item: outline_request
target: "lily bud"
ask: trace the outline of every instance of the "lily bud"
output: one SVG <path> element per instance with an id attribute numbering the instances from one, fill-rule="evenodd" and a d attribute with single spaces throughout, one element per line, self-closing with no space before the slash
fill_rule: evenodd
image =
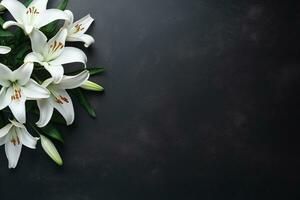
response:
<path id="1" fill-rule="evenodd" d="M 53 160 L 54 161 L 59 165 L 63 165 L 63 163 L 62 159 L 59 154 L 56 148 L 52 142 L 46 137 L 42 135 L 40 135 L 42 147 L 44 150 Z"/>
<path id="2" fill-rule="evenodd" d="M 99 92 L 104 90 L 104 88 L 96 83 L 87 80 L 87 81 L 84 82 L 80 87 L 83 89 L 93 91 L 99 91 Z"/>

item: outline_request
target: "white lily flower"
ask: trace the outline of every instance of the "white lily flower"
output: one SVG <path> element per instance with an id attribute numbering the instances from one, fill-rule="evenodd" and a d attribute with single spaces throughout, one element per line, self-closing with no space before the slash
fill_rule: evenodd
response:
<path id="1" fill-rule="evenodd" d="M 6 46 L 0 46 L 0 54 L 6 54 L 10 52 L 11 50 L 11 48 Z"/>
<path id="2" fill-rule="evenodd" d="M 11 71 L 6 65 L 0 64 L 0 84 L 2 88 L 0 92 L 0 110 L 1 110 L 8 106 L 12 112 L 15 118 L 21 123 L 26 123 L 26 113 L 25 104 L 26 100 L 34 100 L 41 99 L 49 97 L 49 93 L 47 89 L 41 86 L 32 79 L 30 77 L 32 73 L 33 69 L 33 63 L 24 64 L 15 71 Z"/>
<path id="3" fill-rule="evenodd" d="M 36 123 L 38 127 L 42 127 L 46 126 L 49 122 L 53 114 L 54 108 L 63 116 L 66 121 L 67 125 L 71 125 L 74 120 L 74 110 L 72 101 L 69 95 L 66 91 L 66 89 L 73 89 L 81 86 L 89 77 L 89 71 L 84 71 L 79 74 L 75 76 L 63 76 L 61 82 L 57 83 L 53 82 L 53 78 L 48 79 L 44 81 L 42 85 L 48 89 L 50 93 L 50 97 L 47 99 L 42 99 L 37 101 L 40 112 L 40 120 Z"/>
<path id="4" fill-rule="evenodd" d="M 78 62 L 82 62 L 86 66 L 87 58 L 85 54 L 82 50 L 72 47 L 65 47 L 65 42 L 67 35 L 67 29 L 62 29 L 51 39 L 47 43 L 47 38 L 41 31 L 37 30 L 33 31 L 31 35 L 30 35 L 33 52 L 28 54 L 25 58 L 23 62 L 36 62 L 45 67 L 46 70 L 50 73 L 53 78 L 55 83 L 60 82 L 63 77 L 64 71 L 63 64 Z"/>
<path id="5" fill-rule="evenodd" d="M 0 129 L 0 145 L 4 145 L 5 143 L 5 151 L 8 161 L 8 167 L 10 168 L 14 168 L 17 166 L 19 158 L 21 153 L 22 145 L 24 145 L 29 148 L 34 149 L 36 148 L 36 145 L 39 138 L 34 137 L 30 135 L 26 128 L 23 124 L 21 124 L 14 120 L 10 120 L 11 123 L 7 124 L 7 125 Z"/>
<path id="6" fill-rule="evenodd" d="M 74 23 L 74 18 L 73 13 L 69 10 L 65 10 L 65 12 L 68 16 L 69 17 L 67 21 L 65 21 L 65 23 L 64 27 L 67 28 L 68 32 L 67 42 L 68 41 L 73 42 L 77 42 L 77 41 L 86 43 L 85 44 L 84 47 L 88 47 L 95 42 L 94 38 L 91 36 L 87 34 L 85 34 L 88 29 L 93 22 L 95 20 L 89 15 L 88 15 L 79 20 L 75 22 Z"/>
<path id="7" fill-rule="evenodd" d="M 56 20 L 62 19 L 63 20 L 67 20 L 68 16 L 62 11 L 58 9 L 46 9 L 48 1 L 49 0 L 33 0 L 27 8 L 20 2 L 16 0 L 3 0 L 1 3 L 2 7 L 3 6 L 9 11 L 16 21 L 8 21 L 3 24 L 3 28 L 5 29 L 9 27 L 14 25 L 18 26 L 24 30 L 26 34 L 30 34 L 33 30 L 34 29 L 39 29 L 44 26 Z"/>

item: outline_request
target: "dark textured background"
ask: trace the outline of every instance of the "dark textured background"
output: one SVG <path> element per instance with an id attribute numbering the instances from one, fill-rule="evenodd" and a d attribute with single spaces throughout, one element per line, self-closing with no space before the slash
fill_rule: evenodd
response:
<path id="1" fill-rule="evenodd" d="M 236 0 L 70 0 L 70 7 L 78 18 L 90 12 L 96 20 L 91 32 L 96 39 L 96 44 L 87 51 L 89 58 L 89 66 L 105 66 L 108 72 L 96 78 L 106 89 L 105 95 L 90 95 L 90 99 L 97 110 L 98 116 L 96 120 L 90 119 L 81 108 L 77 108 L 76 125 L 69 129 L 61 129 L 65 137 L 65 145 L 59 147 L 65 162 L 63 168 L 56 167 L 41 150 L 33 151 L 24 148 L 18 168 L 14 170 L 8 170 L 3 146 L 0 155 L 0 191 L 1 199 L 19 199 L 68 200 L 135 200 L 154 199 L 159 200 L 240 199 L 297 199 L 300 182 L 300 149 L 299 145 L 300 89 L 300 4 L 296 1 Z"/>

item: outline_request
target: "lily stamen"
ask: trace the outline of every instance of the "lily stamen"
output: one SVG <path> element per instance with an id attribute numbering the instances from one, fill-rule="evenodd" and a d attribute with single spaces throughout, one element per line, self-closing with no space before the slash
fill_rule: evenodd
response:
<path id="1" fill-rule="evenodd" d="M 54 45 L 53 43 L 50 47 L 52 53 L 55 52 L 60 49 L 64 48 L 64 47 L 63 43 L 55 41 L 54 40 Z"/>
<path id="2" fill-rule="evenodd" d="M 39 14 L 39 11 L 37 9 L 37 7 L 36 9 L 33 5 L 33 7 L 29 7 L 26 13 L 26 14 L 30 14 L 28 13 L 33 14 Z"/>
<path id="3" fill-rule="evenodd" d="M 56 98 L 55 102 L 56 100 L 56 103 L 61 104 L 63 104 L 63 102 L 59 99 Z"/>
<path id="4" fill-rule="evenodd" d="M 20 141 L 18 136 L 17 135 L 15 140 L 15 138 L 12 138 L 11 143 L 15 146 L 20 144 Z"/>
<path id="5" fill-rule="evenodd" d="M 69 103 L 69 102 L 68 98 L 58 94 L 54 91 L 56 90 L 50 87 L 48 89 L 51 95 L 53 95 L 54 99 L 55 97 L 55 102 L 59 104 Z"/>
<path id="6" fill-rule="evenodd" d="M 77 24 L 74 26 L 76 30 L 74 33 L 77 33 L 84 30 L 86 28 L 82 27 L 82 24 Z"/>
<path id="7" fill-rule="evenodd" d="M 60 97 L 64 102 L 69 103 L 69 101 L 66 97 L 60 96 Z"/>
<path id="8" fill-rule="evenodd" d="M 13 83 L 14 92 L 12 96 L 11 95 L 11 100 L 20 100 L 22 96 L 21 94 L 21 90 L 17 85 L 16 83 Z"/>
<path id="9" fill-rule="evenodd" d="M 67 103 L 69 103 L 69 101 L 66 97 L 60 96 L 57 98 L 56 96 L 56 101 L 55 99 L 56 103 L 62 104 Z"/>

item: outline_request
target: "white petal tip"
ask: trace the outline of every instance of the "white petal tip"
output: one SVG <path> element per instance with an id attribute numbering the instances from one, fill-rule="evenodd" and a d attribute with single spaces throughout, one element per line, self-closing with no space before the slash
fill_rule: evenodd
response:
<path id="1" fill-rule="evenodd" d="M 10 52 L 11 50 L 11 48 L 9 47 L 4 46 L 0 46 L 0 54 L 6 54 Z"/>
<path id="2" fill-rule="evenodd" d="M 43 124 L 40 122 L 38 122 L 36 123 L 37 127 L 42 128 L 46 126 L 48 124 Z"/>
<path id="3" fill-rule="evenodd" d="M 66 122 L 67 126 L 71 126 L 73 124 L 73 120 L 72 122 L 67 122 L 67 124 Z"/>
<path id="4" fill-rule="evenodd" d="M 2 27 L 4 29 L 6 29 L 11 26 L 10 23 L 5 22 Z"/>
<path id="5" fill-rule="evenodd" d="M 85 43 L 84 46 L 85 48 L 89 48 L 91 45 L 95 43 L 95 41 L 91 41 L 93 42 Z"/>
<path id="6" fill-rule="evenodd" d="M 92 14 L 88 14 L 88 16 L 92 21 L 96 20 L 90 15 Z"/>

